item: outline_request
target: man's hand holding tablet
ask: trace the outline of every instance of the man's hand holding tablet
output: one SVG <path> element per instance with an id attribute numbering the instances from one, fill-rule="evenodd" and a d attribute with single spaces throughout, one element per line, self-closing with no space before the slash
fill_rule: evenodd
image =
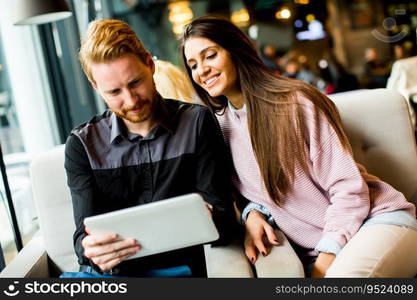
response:
<path id="1" fill-rule="evenodd" d="M 88 235 L 82 241 L 85 251 L 85 256 L 91 260 L 104 271 L 109 270 L 125 260 L 207 243 L 218 239 L 219 235 L 211 217 L 208 206 L 199 194 L 189 194 L 138 206 L 86 218 L 84 222 Z"/>
<path id="2" fill-rule="evenodd" d="M 131 238 L 122 239 L 116 233 L 90 233 L 87 227 L 85 229 L 88 234 L 82 241 L 82 244 L 85 250 L 84 255 L 88 258 L 103 271 L 107 271 L 121 263 L 122 261 L 135 254 L 140 250 L 140 245 L 135 239 Z"/>

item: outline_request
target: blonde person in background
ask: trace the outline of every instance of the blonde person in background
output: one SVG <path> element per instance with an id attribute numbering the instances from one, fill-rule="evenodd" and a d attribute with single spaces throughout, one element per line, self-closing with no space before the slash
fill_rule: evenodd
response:
<path id="1" fill-rule="evenodd" d="M 161 60 L 154 60 L 155 66 L 155 72 L 153 76 L 157 90 L 163 98 L 176 99 L 191 103 L 203 104 L 202 102 L 195 92 L 190 81 L 184 72 L 176 66 L 169 62 Z"/>

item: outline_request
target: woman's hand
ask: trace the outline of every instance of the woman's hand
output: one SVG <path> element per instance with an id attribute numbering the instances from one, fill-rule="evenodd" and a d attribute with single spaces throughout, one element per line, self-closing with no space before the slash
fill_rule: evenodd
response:
<path id="1" fill-rule="evenodd" d="M 272 245 L 280 245 L 275 234 L 272 226 L 267 223 L 265 219 L 263 214 L 256 210 L 252 210 L 248 215 L 245 225 L 246 229 L 245 240 L 244 244 L 245 248 L 245 253 L 249 260 L 254 264 L 257 258 L 257 251 L 264 256 L 268 254 L 265 246 L 264 239 Z"/>
<path id="2" fill-rule="evenodd" d="M 324 278 L 325 275 L 328 269 L 332 263 L 336 256 L 336 255 L 332 253 L 328 253 L 320 252 L 315 263 L 314 264 L 312 272 L 311 277 L 316 278 Z"/>

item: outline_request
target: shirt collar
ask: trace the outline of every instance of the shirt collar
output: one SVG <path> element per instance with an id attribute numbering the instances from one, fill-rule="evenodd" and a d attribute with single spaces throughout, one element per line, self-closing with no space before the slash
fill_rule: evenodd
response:
<path id="1" fill-rule="evenodd" d="M 113 111 L 111 114 L 111 128 L 110 143 L 112 144 L 118 137 L 123 135 L 123 132 L 122 127 L 126 127 L 125 126 L 121 118 L 117 116 Z"/>
<path id="2" fill-rule="evenodd" d="M 233 106 L 229 100 L 228 103 L 228 107 L 232 113 L 233 112 L 235 114 L 240 113 L 238 112 L 242 112 L 246 113 L 247 112 L 246 108 L 246 104 L 243 105 L 241 109 L 238 109 Z"/>
<path id="3" fill-rule="evenodd" d="M 161 131 L 165 130 L 172 134 L 174 133 L 175 127 L 175 113 L 172 108 L 168 105 L 167 101 L 158 94 L 157 93 L 156 105 L 154 113 L 157 121 L 157 125 L 148 135 L 145 139 L 152 139 L 156 137 Z M 128 132 L 126 126 L 123 121 L 121 117 L 118 117 L 113 111 L 111 114 L 111 128 L 110 143 L 112 144 L 119 137 L 125 137 L 131 140 L 139 136 L 135 134 Z"/>

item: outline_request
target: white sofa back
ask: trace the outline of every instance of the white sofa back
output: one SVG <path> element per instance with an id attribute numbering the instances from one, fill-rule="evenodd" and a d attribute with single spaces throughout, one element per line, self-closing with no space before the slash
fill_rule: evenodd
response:
<path id="1" fill-rule="evenodd" d="M 66 173 L 64 167 L 64 145 L 61 145 L 48 152 L 36 157 L 32 162 L 30 168 L 30 173 L 34 198 L 38 216 L 40 231 L 42 237 L 49 257 L 61 270 L 70 271 L 78 271 L 79 268 L 73 245 L 73 235 L 75 228 L 71 198 L 69 189 L 67 183 Z"/>
<path id="2" fill-rule="evenodd" d="M 331 95 L 329 96 L 336 104 L 341 115 L 344 127 L 352 147 L 356 161 L 365 166 L 370 173 L 389 183 L 404 194 L 407 199 L 417 203 L 417 153 L 414 133 L 411 123 L 406 99 L 397 92 L 385 89 L 375 89 L 373 90 L 361 90 Z"/>
<path id="3" fill-rule="evenodd" d="M 417 191 L 417 155 L 415 141 L 405 100 L 402 96 L 395 92 L 383 89 L 376 90 L 363 90 L 332 95 L 331 99 L 335 102 L 339 110 L 356 159 L 367 168 L 369 172 L 377 176 L 391 184 L 406 195 L 407 199 L 411 200 Z M 31 175 L 35 202 L 37 207 L 41 233 L 43 237 L 47 251 L 51 260 L 64 271 L 74 271 L 78 269 L 77 260 L 73 248 L 72 236 L 75 229 L 72 206 L 64 168 L 64 146 L 62 145 L 38 157 L 31 164 Z"/>

